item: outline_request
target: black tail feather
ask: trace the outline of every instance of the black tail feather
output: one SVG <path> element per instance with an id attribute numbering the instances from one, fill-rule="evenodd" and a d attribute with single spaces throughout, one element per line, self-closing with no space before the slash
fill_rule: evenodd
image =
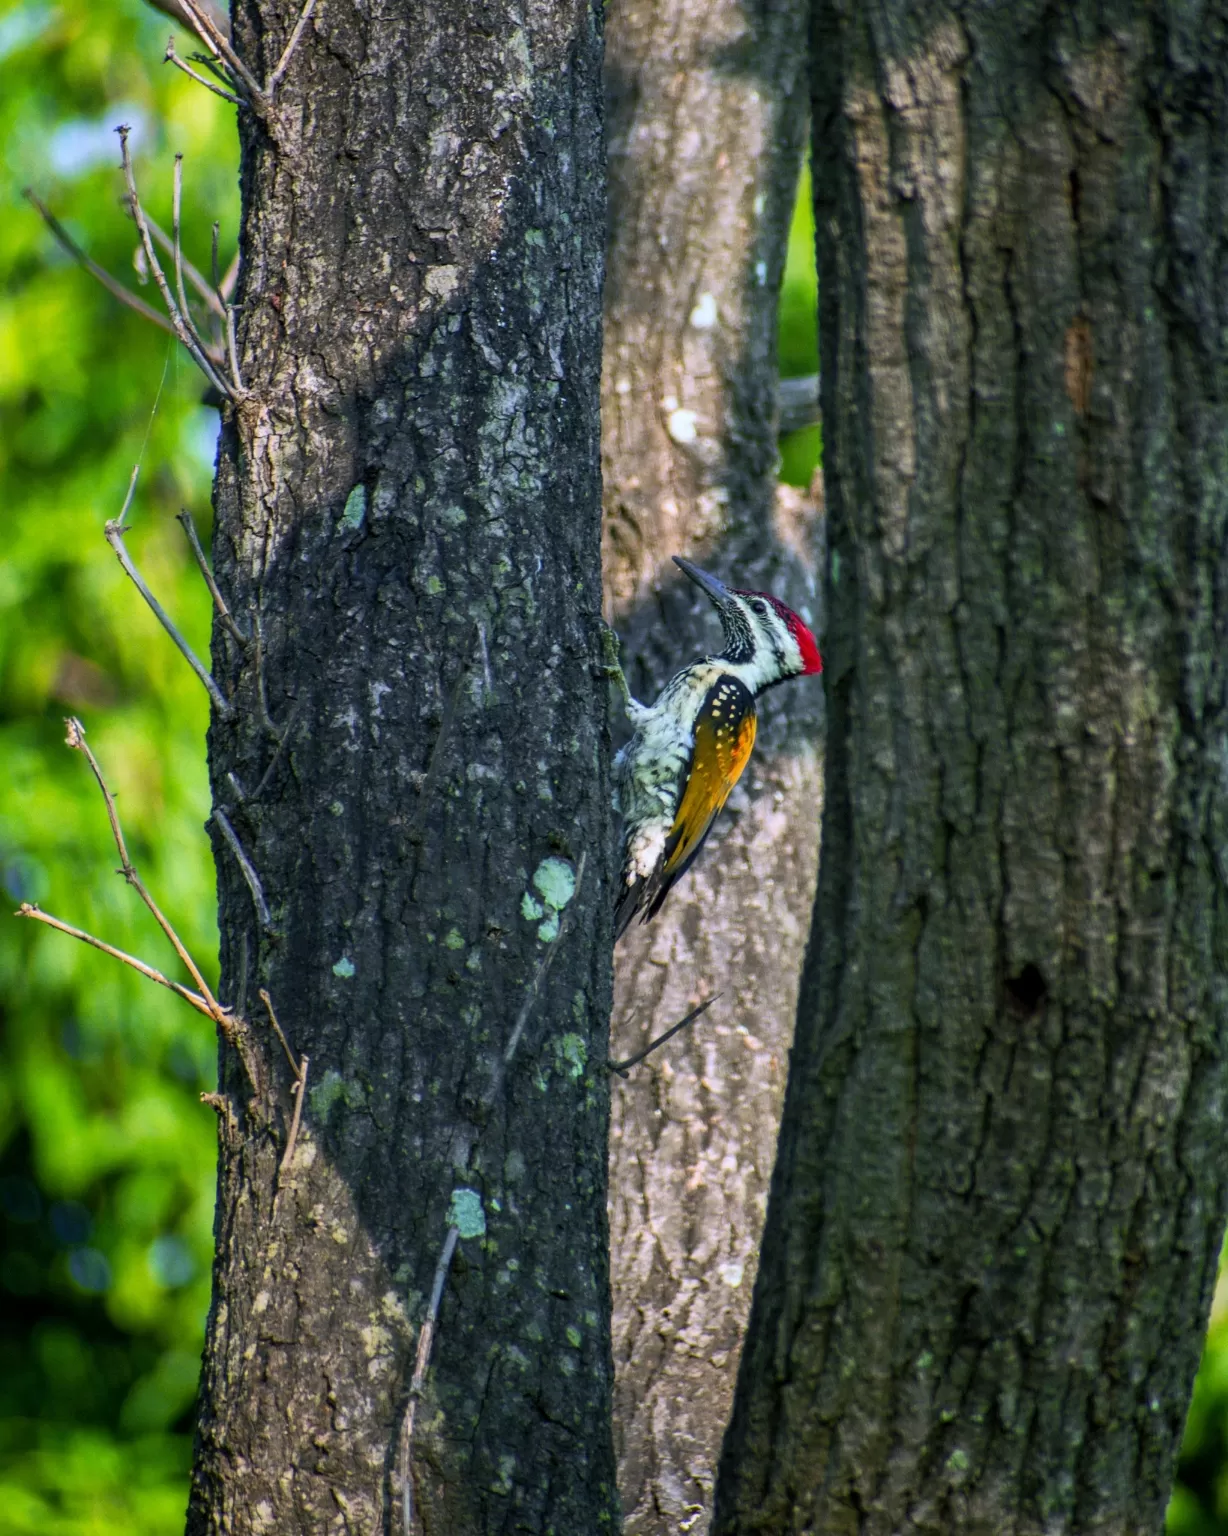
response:
<path id="1" fill-rule="evenodd" d="M 615 908 L 614 924 L 615 928 L 614 938 L 616 943 L 632 922 L 643 905 L 646 886 L 644 881 L 636 880 L 632 883 L 624 886 Z"/>
<path id="2" fill-rule="evenodd" d="M 639 913 L 641 922 L 647 923 L 656 915 L 669 891 L 682 871 L 678 871 L 668 879 L 663 878 L 664 859 L 646 880 L 633 878 L 629 881 L 624 877 L 622 892 L 615 908 L 615 943 L 620 938 Z"/>

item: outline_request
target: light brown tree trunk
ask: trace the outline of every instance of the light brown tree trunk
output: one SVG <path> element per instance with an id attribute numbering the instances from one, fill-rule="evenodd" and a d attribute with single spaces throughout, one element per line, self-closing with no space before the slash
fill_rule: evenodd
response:
<path id="1" fill-rule="evenodd" d="M 329 0 L 317 8 L 281 87 L 271 128 L 243 113 L 240 364 L 250 396 L 224 414 L 216 491 L 217 576 L 250 645 L 215 634 L 214 665 L 233 702 L 210 732 L 211 783 L 263 884 L 264 921 L 228 845 L 217 835 L 223 998 L 252 1019 L 244 1070 L 224 1050 L 216 1260 L 189 1525 L 192 1536 L 401 1531 L 400 1429 L 437 1272 L 443 1285 L 434 1352 L 410 1464 L 418 1536 L 553 1530 L 590 1536 L 615 1526 L 605 1186 L 612 831 L 600 635 L 598 375 L 604 226 L 600 1 Z M 235 13 L 235 43 L 261 79 L 273 69 L 301 7 L 298 0 L 244 0 Z M 311 1061 L 296 1155 L 282 1172 L 290 1114 L 290 1071 L 261 1013 L 258 988 L 268 989 L 293 1048 Z M 453 1261 L 440 1267 L 450 1222 L 460 1238 Z"/>
<path id="2" fill-rule="evenodd" d="M 672 671 L 714 645 L 713 616 L 678 587 L 671 554 L 688 554 L 739 584 L 770 588 L 813 613 L 814 509 L 795 493 L 778 508 L 775 481 L 776 303 L 805 126 L 805 4 L 615 0 L 606 19 L 611 196 L 603 388 L 606 594 L 634 693 L 650 700 Z M 765 700 L 756 757 L 704 853 L 649 927 L 630 930 L 617 955 L 612 1053 L 626 1056 L 712 991 L 723 997 L 702 1021 L 613 1088 L 610 1178 L 617 1443 L 627 1532 L 668 1536 L 706 1528 L 715 1462 L 728 1413 L 766 1198 L 817 858 L 820 689 L 796 684 Z"/>
<path id="3" fill-rule="evenodd" d="M 818 0 L 815 28 L 814 155 L 829 538 L 827 799 L 820 883 L 768 1224 L 713 1525 L 724 1536 L 778 1532 L 1127 1536 L 1161 1531 L 1228 1202 L 1228 892 L 1228 700 L 1228 12 L 1127 0 L 1049 8 Z"/>

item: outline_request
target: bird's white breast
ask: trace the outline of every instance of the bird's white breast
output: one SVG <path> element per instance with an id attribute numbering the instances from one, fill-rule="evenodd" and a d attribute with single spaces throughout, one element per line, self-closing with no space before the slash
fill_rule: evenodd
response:
<path id="1" fill-rule="evenodd" d="M 643 879 L 656 867 L 678 808 L 684 786 L 684 775 L 693 750 L 695 720 L 707 695 L 723 668 L 704 660 L 674 675 L 653 706 L 636 705 L 634 713 L 635 733 L 614 759 L 615 808 L 624 816 L 627 863 Z"/>

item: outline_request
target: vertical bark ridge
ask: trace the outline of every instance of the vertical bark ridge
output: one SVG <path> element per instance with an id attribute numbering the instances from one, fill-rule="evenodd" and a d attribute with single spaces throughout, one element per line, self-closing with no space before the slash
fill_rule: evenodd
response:
<path id="1" fill-rule="evenodd" d="M 815 15 L 814 143 L 829 530 L 828 753 L 823 869 L 755 1303 L 717 1499 L 717 1531 L 1159 1532 L 1225 1220 L 1224 780 L 1226 531 L 1224 292 L 1215 275 L 1228 247 L 1223 136 L 1228 124 L 1228 28 L 1221 8 L 1193 20 L 1181 6 L 1043 9 L 823 3 Z"/>

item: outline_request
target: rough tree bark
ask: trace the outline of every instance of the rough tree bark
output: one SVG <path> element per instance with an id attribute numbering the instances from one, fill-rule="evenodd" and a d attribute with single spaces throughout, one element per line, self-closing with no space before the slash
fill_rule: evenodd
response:
<path id="1" fill-rule="evenodd" d="M 814 147 L 829 538 L 827 799 L 819 892 L 757 1290 L 716 1500 L 718 1532 L 1160 1532 L 1219 1250 L 1228 1186 L 1225 1134 L 1228 908 L 1225 900 L 1228 437 L 1228 11 L 1221 5 L 1078 0 L 1062 7 L 818 0 L 814 38 Z"/>
<path id="2" fill-rule="evenodd" d="M 189 1532 L 292 1532 L 398 1530 L 397 1435 L 450 1212 L 460 1230 L 414 1446 L 415 1528 L 426 1532 L 601 1531 L 615 1524 L 605 1191 L 611 825 L 600 638 L 598 397 L 603 240 L 600 5 L 587 0 L 462 3 L 330 0 L 313 14 L 267 126 L 242 113 L 241 369 L 251 397 L 225 415 L 216 486 L 217 576 L 237 618 L 257 639 L 244 655 L 218 630 L 213 661 L 236 706 L 210 730 L 211 781 L 262 883 L 272 922 L 263 928 L 232 851 L 217 837 L 224 997 L 255 1021 L 266 986 L 294 1050 L 310 1057 L 309 1089 L 295 1156 L 276 1195 L 289 1113 L 289 1070 L 268 1030 L 252 1024 L 252 1083 L 225 1050 L 217 1244 Z M 300 0 L 245 0 L 235 11 L 235 42 L 259 78 L 275 66 Z M 520 1046 L 503 1080 L 500 1062 L 521 1023 Z"/>
<path id="3" fill-rule="evenodd" d="M 611 205 L 603 392 L 607 596 L 635 693 L 650 700 L 674 668 L 711 647 L 718 634 L 709 606 L 678 590 L 670 555 L 685 552 L 745 585 L 771 587 L 808 612 L 814 605 L 813 508 L 797 495 L 776 506 L 776 304 L 804 134 L 806 5 L 713 0 L 697 5 L 661 0 L 615 0 L 608 13 L 607 70 Z M 723 993 L 714 1011 L 613 1090 L 610 1205 L 620 1481 L 627 1532 L 669 1536 L 706 1527 L 717 1453 L 728 1415 L 765 1204 L 817 859 L 820 689 L 800 684 L 766 700 L 753 764 L 703 856 L 650 927 L 628 933 L 616 962 L 615 1055 L 627 1055 L 706 994 Z"/>

